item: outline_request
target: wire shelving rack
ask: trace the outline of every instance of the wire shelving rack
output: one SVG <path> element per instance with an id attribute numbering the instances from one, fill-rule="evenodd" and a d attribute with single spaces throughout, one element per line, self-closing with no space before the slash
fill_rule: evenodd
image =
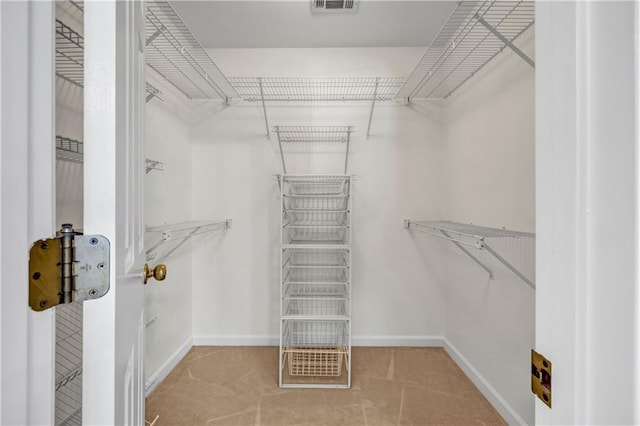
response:
<path id="1" fill-rule="evenodd" d="M 147 7 L 145 31 L 146 31 L 146 55 L 147 65 L 154 70 L 188 98 L 193 99 L 222 99 L 228 103 L 231 99 L 239 97 L 234 88 L 229 83 L 224 75 L 175 11 L 168 1 L 152 1 L 146 3 Z"/>
<path id="2" fill-rule="evenodd" d="M 533 289 L 535 290 L 535 282 L 527 277 L 511 263 L 493 249 L 487 240 L 489 238 L 510 238 L 514 239 L 523 238 L 535 238 L 535 234 L 479 226 L 445 221 L 415 221 L 407 219 L 404 222 L 406 228 L 426 233 L 431 236 L 447 240 L 451 242 L 478 265 L 489 274 L 489 278 L 493 279 L 494 275 L 492 271 L 476 256 L 467 248 L 483 250 L 489 253 Z"/>
<path id="3" fill-rule="evenodd" d="M 230 77 L 229 81 L 243 100 L 251 102 L 261 102 L 265 120 L 267 136 L 270 137 L 270 132 L 266 104 L 270 103 L 311 102 L 371 102 L 371 107 L 367 135 L 369 137 L 375 102 L 393 100 L 404 83 L 405 78 L 393 77 Z"/>
<path id="4" fill-rule="evenodd" d="M 231 218 L 217 221 L 189 221 L 180 223 L 155 226 L 146 228 L 146 237 L 145 246 L 147 247 L 146 254 L 147 261 L 153 260 L 158 262 L 168 257 L 175 252 L 188 241 L 196 236 L 230 228 L 232 223 Z"/>
<path id="5" fill-rule="evenodd" d="M 350 245 L 351 223 L 350 219 L 351 177 L 347 175 L 285 175 L 279 177 L 282 201 L 280 333 L 279 381 L 280 387 L 314 387 L 347 388 L 351 386 L 351 290 L 351 249 Z M 340 135 L 332 134 L 331 139 L 340 139 Z"/>
<path id="6" fill-rule="evenodd" d="M 534 1 L 486 1 L 460 1 L 415 68 L 398 94 L 398 98 L 410 101 L 416 98 L 446 98 L 476 73 L 494 57 L 507 47 L 511 49 L 533 67 L 535 62 L 512 43 L 535 22 Z"/>

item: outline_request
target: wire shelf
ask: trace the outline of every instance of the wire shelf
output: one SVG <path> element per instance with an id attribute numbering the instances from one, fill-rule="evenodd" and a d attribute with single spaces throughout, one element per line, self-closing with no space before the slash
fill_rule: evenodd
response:
<path id="1" fill-rule="evenodd" d="M 404 78 L 389 77 L 255 77 L 230 77 L 229 81 L 243 99 L 252 102 L 260 101 L 271 102 L 334 102 L 357 101 L 386 101 L 394 99 L 398 91 L 402 86 L 405 80 Z"/>
<path id="2" fill-rule="evenodd" d="M 316 377 L 339 376 L 342 374 L 343 358 L 346 362 L 348 351 L 348 347 L 330 348 L 299 348 L 292 347 L 284 349 L 285 358 L 285 362 L 288 366 L 289 375 L 294 376 L 311 376 Z"/>
<path id="3" fill-rule="evenodd" d="M 231 219 L 227 219 L 220 221 L 192 221 L 151 227 L 147 227 L 145 235 L 146 259 L 151 260 L 159 261 L 169 256 L 177 250 L 190 239 L 196 236 L 231 227 Z"/>
<path id="4" fill-rule="evenodd" d="M 353 132 L 353 126 L 274 126 L 274 131 L 278 134 L 280 142 L 287 143 L 345 143 L 349 138 L 349 134 Z"/>
<path id="5" fill-rule="evenodd" d="M 289 319 L 284 319 L 283 332 L 283 347 L 344 347 L 349 345 L 348 324 L 348 320 L 321 319 L 317 320 Z"/>
<path id="6" fill-rule="evenodd" d="M 147 2 L 146 26 L 146 56 L 148 65 L 190 99 L 203 99 L 221 98 L 228 102 L 233 98 L 239 98 L 238 94 L 218 67 L 209 56 L 172 7 L 167 1 Z"/>
<path id="7" fill-rule="evenodd" d="M 84 81 L 84 41 L 82 36 L 76 31 L 61 21 L 56 19 L 56 62 L 55 67 L 57 76 L 79 87 L 83 87 Z"/>
<path id="8" fill-rule="evenodd" d="M 445 221 L 419 221 L 405 220 L 405 227 L 423 232 L 429 235 L 450 241 L 455 245 L 477 264 L 489 274 L 490 279 L 493 279 L 493 273 L 490 269 L 465 247 L 471 247 L 475 249 L 487 251 L 528 285 L 535 290 L 535 283 L 524 275 L 516 268 L 493 249 L 486 240 L 488 238 L 535 238 L 535 234 L 498 229 Z"/>
<path id="9" fill-rule="evenodd" d="M 336 284 L 308 283 L 297 283 L 295 284 L 285 284 L 283 292 L 284 299 L 295 298 L 315 297 L 330 298 L 348 298 L 347 283 Z"/>
<path id="10" fill-rule="evenodd" d="M 347 271 L 342 268 L 293 268 L 285 270 L 283 278 L 283 283 L 288 284 L 348 284 L 348 278 Z"/>
<path id="11" fill-rule="evenodd" d="M 306 298 L 302 299 L 296 298 L 291 299 L 285 299 L 283 302 L 283 315 L 286 316 L 311 317 L 316 317 L 320 316 L 325 317 L 329 316 L 334 317 L 344 316 L 348 315 L 347 303 L 345 299 L 331 298 L 327 299 L 313 298 Z"/>
<path id="12" fill-rule="evenodd" d="M 411 74 L 398 94 L 399 98 L 411 100 L 415 98 L 446 98 L 470 78 L 508 45 L 485 26 L 482 20 L 503 36 L 508 42 L 512 42 L 535 23 L 534 1 L 488 1 L 460 1 Z"/>

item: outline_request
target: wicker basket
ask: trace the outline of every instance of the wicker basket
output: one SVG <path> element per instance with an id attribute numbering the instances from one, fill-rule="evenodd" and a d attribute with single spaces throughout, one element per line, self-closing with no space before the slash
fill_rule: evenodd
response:
<path id="1" fill-rule="evenodd" d="M 340 376 L 342 373 L 342 364 L 347 355 L 347 347 L 289 347 L 285 349 L 285 356 L 288 360 L 289 375 L 294 376 Z"/>

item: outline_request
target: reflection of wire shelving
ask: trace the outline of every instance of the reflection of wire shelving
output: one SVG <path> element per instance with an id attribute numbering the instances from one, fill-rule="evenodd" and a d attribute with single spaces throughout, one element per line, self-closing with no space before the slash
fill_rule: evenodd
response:
<path id="1" fill-rule="evenodd" d="M 164 101 L 163 95 L 161 91 L 151 84 L 147 82 L 145 84 L 146 98 L 146 102 L 148 102 L 155 97 L 156 98 L 162 101 Z"/>
<path id="2" fill-rule="evenodd" d="M 84 41 L 82 36 L 76 31 L 61 21 L 56 19 L 56 62 L 55 67 L 57 76 L 79 87 L 83 87 L 84 79 Z"/>
<path id="3" fill-rule="evenodd" d="M 483 269 L 488 273 L 490 278 L 493 279 L 493 272 L 465 247 L 481 250 L 485 250 L 488 252 L 533 289 L 535 289 L 535 283 L 524 275 L 516 268 L 489 245 L 486 238 L 535 238 L 534 234 L 463 224 L 445 221 L 419 221 L 405 220 L 405 227 L 426 233 L 432 236 L 450 241 L 455 245 Z"/>
<path id="4" fill-rule="evenodd" d="M 228 80 L 243 100 L 251 102 L 261 101 L 266 124 L 267 136 L 270 135 L 266 106 L 266 102 L 371 102 L 371 106 L 367 136 L 369 136 L 374 107 L 376 102 L 393 100 L 406 79 L 394 77 L 277 77 L 273 78 L 251 77 L 232 77 Z"/>
<path id="5" fill-rule="evenodd" d="M 398 98 L 409 100 L 416 98 L 445 98 L 463 84 L 506 47 L 511 49 L 533 67 L 535 63 L 512 43 L 523 33 L 534 24 L 535 10 L 533 1 L 487 1 L 460 1 L 409 77 L 398 94 Z"/>
<path id="6" fill-rule="evenodd" d="M 56 318 L 55 393 L 55 407 L 56 425 L 82 425 L 82 348 L 83 342 L 82 335 L 83 307 L 82 303 L 65 304 L 56 308 Z"/>
<path id="7" fill-rule="evenodd" d="M 172 7 L 167 1 L 148 1 L 147 6 L 146 21 L 146 55 L 147 65 L 158 73 L 189 99 L 223 99 L 227 102 L 239 96 L 222 73 Z"/>
<path id="8" fill-rule="evenodd" d="M 60 160 L 64 160 L 74 162 L 83 163 L 83 150 L 84 152 L 83 142 L 68 138 L 57 135 L 56 138 L 56 158 Z"/>
<path id="9" fill-rule="evenodd" d="M 147 159 L 145 159 L 145 165 L 146 173 L 148 173 L 152 170 L 164 171 L 164 166 L 163 162 L 155 160 Z"/>
<path id="10" fill-rule="evenodd" d="M 146 228 L 146 237 L 145 246 L 147 247 L 146 256 L 147 261 L 152 260 L 157 262 L 169 256 L 177 250 L 188 241 L 195 236 L 229 228 L 231 225 L 231 218 L 219 221 L 194 221 L 175 224 L 156 226 Z"/>
<path id="11" fill-rule="evenodd" d="M 287 174 L 283 147 L 283 143 L 287 144 L 292 143 L 300 144 L 303 143 L 345 143 L 346 147 L 345 150 L 344 173 L 347 173 L 348 160 L 350 141 L 350 137 L 353 130 L 353 126 L 275 126 L 274 130 L 277 135 L 283 170 L 284 173 Z"/>

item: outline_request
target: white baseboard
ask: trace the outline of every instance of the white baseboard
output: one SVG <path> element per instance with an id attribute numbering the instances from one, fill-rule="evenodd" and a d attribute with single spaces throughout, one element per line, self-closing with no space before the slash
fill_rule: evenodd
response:
<path id="1" fill-rule="evenodd" d="M 265 335 L 203 335 L 199 336 L 194 336 L 193 341 L 194 346 L 279 346 L 279 338 L 277 335 L 273 336 Z"/>
<path id="2" fill-rule="evenodd" d="M 444 339 L 440 336 L 427 336 L 419 335 L 397 336 L 372 336 L 363 335 L 352 337 L 352 346 L 377 347 L 444 347 Z M 194 346 L 279 346 L 279 336 L 257 335 L 206 335 L 204 336 L 194 336 L 193 342 Z"/>
<path id="3" fill-rule="evenodd" d="M 445 350 L 449 355 L 463 371 L 510 426 L 516 424 L 523 425 L 527 424 L 493 387 L 471 364 L 452 343 L 445 338 L 443 341 Z"/>
<path id="4" fill-rule="evenodd" d="M 403 336 L 373 336 L 361 335 L 352 337 L 352 346 L 361 347 L 444 347 L 444 340 L 442 336 L 409 335 Z"/>
<path id="5" fill-rule="evenodd" d="M 189 338 L 175 351 L 163 365 L 145 380 L 145 398 L 149 396 L 157 387 L 169 374 L 184 357 L 186 355 L 193 345 L 193 339 Z"/>

